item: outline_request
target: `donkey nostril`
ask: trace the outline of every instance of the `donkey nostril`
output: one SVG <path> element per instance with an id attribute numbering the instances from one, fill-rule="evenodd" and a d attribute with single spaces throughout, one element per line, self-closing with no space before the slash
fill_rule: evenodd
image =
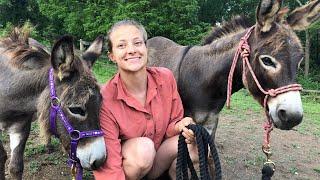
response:
<path id="1" fill-rule="evenodd" d="M 287 115 L 285 110 L 281 109 L 279 110 L 278 111 L 279 120 L 280 118 L 283 122 L 283 120 L 286 121 L 287 121 Z"/>
<path id="2" fill-rule="evenodd" d="M 80 107 L 69 107 L 70 112 L 74 114 L 80 115 L 81 116 L 85 116 L 85 111 Z"/>
<path id="3" fill-rule="evenodd" d="M 91 169 L 93 170 L 97 170 L 103 163 L 104 161 L 95 160 L 91 165 Z"/>

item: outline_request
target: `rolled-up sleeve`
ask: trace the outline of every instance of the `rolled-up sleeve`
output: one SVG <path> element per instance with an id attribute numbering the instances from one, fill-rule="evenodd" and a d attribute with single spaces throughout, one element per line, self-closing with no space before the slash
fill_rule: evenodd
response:
<path id="1" fill-rule="evenodd" d="M 169 75 L 170 80 L 171 81 L 169 81 L 172 87 L 172 106 L 171 110 L 170 119 L 168 127 L 166 131 L 166 138 L 172 137 L 178 134 L 179 134 L 179 132 L 175 130 L 175 124 L 180 121 L 183 117 L 184 113 L 182 102 L 179 94 L 177 88 L 177 84 L 175 79 L 172 73 L 170 71 L 170 77 Z"/>
<path id="2" fill-rule="evenodd" d="M 122 163 L 121 146 L 121 141 L 119 138 L 119 127 L 116 121 L 111 112 L 107 109 L 105 104 L 104 103 L 100 111 L 100 122 L 101 128 L 104 133 L 104 138 L 108 154 L 107 160 L 103 166 L 94 172 L 94 176 L 96 180 L 125 180 L 125 175 L 123 169 Z"/>

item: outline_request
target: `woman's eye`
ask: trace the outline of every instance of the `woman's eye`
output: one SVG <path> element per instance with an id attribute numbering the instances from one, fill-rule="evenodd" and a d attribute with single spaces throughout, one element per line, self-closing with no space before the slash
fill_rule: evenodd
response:
<path id="1" fill-rule="evenodd" d="M 142 41 L 138 41 L 134 43 L 136 47 L 137 46 L 141 46 L 142 45 Z"/>
<path id="2" fill-rule="evenodd" d="M 121 49 L 125 47 L 125 45 L 124 44 L 120 44 L 116 46 Z"/>

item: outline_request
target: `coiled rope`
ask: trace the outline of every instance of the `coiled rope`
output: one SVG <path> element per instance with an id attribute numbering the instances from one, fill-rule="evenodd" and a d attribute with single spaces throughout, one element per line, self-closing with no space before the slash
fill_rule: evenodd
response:
<path id="1" fill-rule="evenodd" d="M 213 140 L 209 133 L 202 126 L 198 125 L 191 124 L 186 127 L 191 129 L 195 134 L 197 146 L 198 146 L 199 163 L 200 173 L 200 180 L 210 180 L 212 179 L 209 173 L 208 162 L 208 146 L 210 147 L 210 151 L 213 158 L 214 163 L 215 167 L 215 180 L 222 180 L 222 175 L 221 166 L 218 154 Z M 181 133 L 178 142 L 178 153 L 176 167 L 176 180 L 189 180 L 188 169 L 189 167 L 191 174 L 191 180 L 197 180 L 199 179 L 196 172 L 190 157 L 186 142 L 185 143 L 185 138 Z"/>

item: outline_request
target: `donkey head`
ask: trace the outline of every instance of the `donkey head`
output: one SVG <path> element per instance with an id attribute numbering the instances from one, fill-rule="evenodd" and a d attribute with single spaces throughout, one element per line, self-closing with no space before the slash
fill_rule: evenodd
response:
<path id="1" fill-rule="evenodd" d="M 90 69 L 102 51 L 103 37 L 98 37 L 84 54 L 81 57 L 75 54 L 72 37 L 64 36 L 54 44 L 51 54 L 51 64 L 54 70 L 54 81 L 56 94 L 60 101 L 60 106 L 72 127 L 76 130 L 83 131 L 97 130 L 100 129 L 99 122 L 99 111 L 101 103 L 101 96 L 99 90 L 99 86 Z M 77 150 L 76 152 L 82 166 L 87 169 L 95 169 L 102 165 L 106 158 L 106 150 L 103 137 L 91 137 L 89 138 L 80 139 Z M 38 101 L 39 120 L 41 123 L 41 129 L 45 130 L 42 134 L 47 142 L 45 143 L 49 143 L 51 134 L 49 131 L 50 127 L 49 119 L 50 103 L 50 91 L 48 86 L 40 96 Z M 70 137 L 59 117 L 57 115 L 56 120 L 56 132 L 64 148 L 69 152 L 70 150 Z"/>
<path id="2" fill-rule="evenodd" d="M 267 90 L 274 89 L 291 84 L 295 84 L 296 82 L 298 67 L 304 56 L 304 52 L 301 44 L 294 30 L 304 30 L 313 22 L 317 20 L 320 16 L 320 1 L 318 0 L 312 1 L 308 4 L 293 11 L 285 18 L 285 17 L 289 9 L 281 9 L 281 0 L 262 0 L 257 8 L 256 17 L 257 20 L 255 30 L 251 36 L 249 41 L 251 42 L 251 52 L 250 56 L 251 65 L 263 89 Z M 291 91 L 274 97 L 270 97 L 267 102 L 269 114 L 273 121 L 275 127 L 282 129 L 288 130 L 297 125 L 302 121 L 303 115 L 302 105 L 299 91 Z M 262 104 L 264 96 L 257 87 L 248 71 L 246 71 L 247 82 L 243 82 L 256 99 Z"/>

